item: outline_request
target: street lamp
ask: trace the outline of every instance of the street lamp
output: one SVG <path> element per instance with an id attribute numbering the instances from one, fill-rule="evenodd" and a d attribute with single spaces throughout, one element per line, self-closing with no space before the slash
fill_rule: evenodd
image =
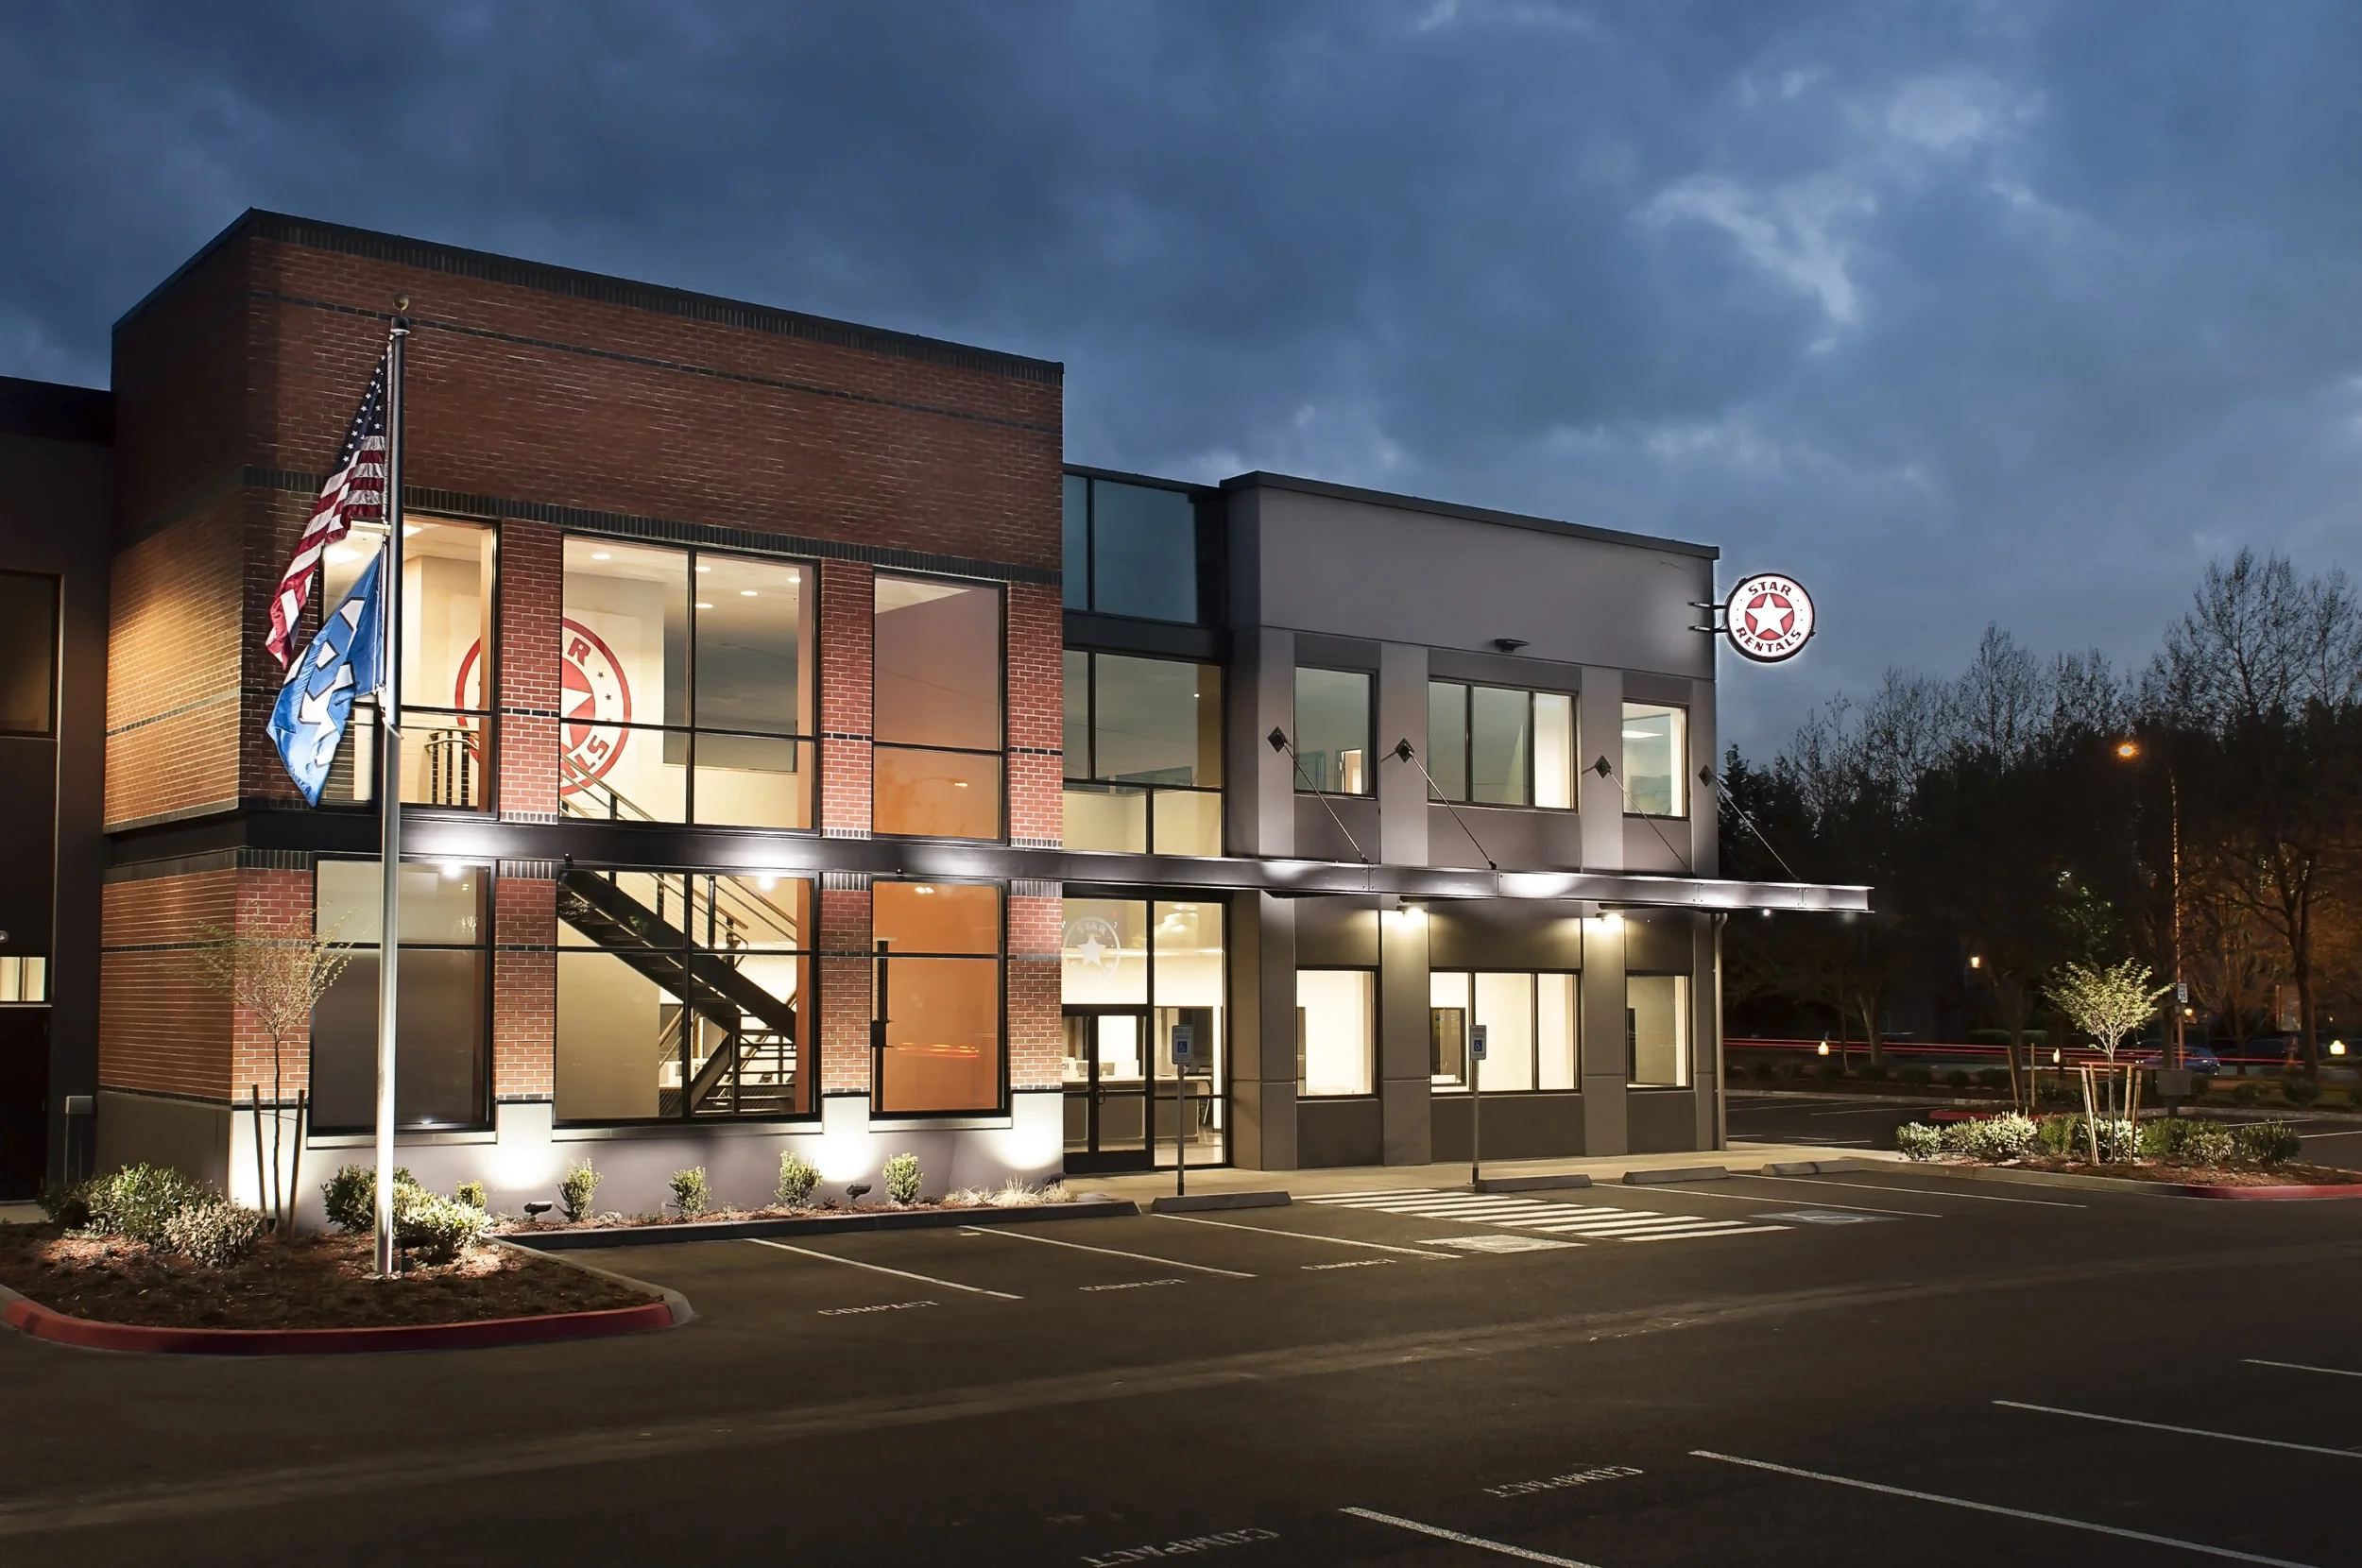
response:
<path id="1" fill-rule="evenodd" d="M 2179 810 L 2178 776 L 2169 763 L 2165 769 L 2169 793 L 2171 848 L 2170 859 L 2170 963 L 2173 973 L 2174 996 L 2173 1019 L 2165 1066 L 2179 1070 L 2184 1060 L 2184 1029 L 2188 1012 L 2186 988 L 2182 970 L 2181 928 L 2181 841 Z M 2114 747 L 2115 757 L 2131 763 L 2144 758 L 2144 748 L 2137 740 L 2127 738 Z"/>

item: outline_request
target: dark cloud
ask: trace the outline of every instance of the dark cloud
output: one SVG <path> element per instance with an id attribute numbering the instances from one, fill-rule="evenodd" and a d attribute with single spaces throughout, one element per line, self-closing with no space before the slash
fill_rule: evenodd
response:
<path id="1" fill-rule="evenodd" d="M 1068 363 L 1071 457 L 1202 478 L 1258 465 L 1722 543 L 1732 566 L 1788 566 L 1821 590 L 1826 629 L 1803 667 L 1733 673 L 1732 730 L 1764 745 L 1833 685 L 1866 686 L 1889 661 L 1955 668 L 1992 619 L 2032 644 L 2144 656 L 2207 557 L 2251 543 L 2322 567 L 2353 554 L 2362 486 L 2362 9 L 2344 4 L 1808 5 L 1337 0 L 1329 5 L 915 3 L 798 8 L 488 3 L 352 14 L 326 8 L 92 5 L 18 9 L 0 42 L 0 195 L 14 242 L 0 251 L 0 372 L 103 383 L 108 323 L 240 209 L 256 204 L 1043 354 Z"/>

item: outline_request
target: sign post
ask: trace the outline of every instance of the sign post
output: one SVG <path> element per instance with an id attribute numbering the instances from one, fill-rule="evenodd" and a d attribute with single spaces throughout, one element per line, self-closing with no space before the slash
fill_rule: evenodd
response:
<path id="1" fill-rule="evenodd" d="M 1481 1065 L 1487 1053 L 1487 1025 L 1478 1024 L 1471 1026 L 1469 1032 L 1469 1083 L 1471 1101 L 1471 1191 L 1477 1190 L 1481 1180 Z"/>
<path id="2" fill-rule="evenodd" d="M 1186 1159 L 1188 1141 L 1188 1069 L 1193 1059 L 1194 1031 L 1192 1025 L 1185 1022 L 1173 1024 L 1171 1034 L 1171 1049 L 1175 1077 L 1176 1127 L 1175 1131 L 1176 1176 L 1176 1196 L 1186 1196 Z"/>

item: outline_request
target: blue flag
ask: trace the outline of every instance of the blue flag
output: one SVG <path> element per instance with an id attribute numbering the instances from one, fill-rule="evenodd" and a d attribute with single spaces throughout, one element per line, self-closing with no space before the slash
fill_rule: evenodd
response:
<path id="1" fill-rule="evenodd" d="M 379 691 L 384 684 L 385 663 L 379 570 L 384 556 L 381 551 L 291 668 L 273 709 L 268 730 L 288 772 L 310 805 L 317 805 L 357 696 Z"/>

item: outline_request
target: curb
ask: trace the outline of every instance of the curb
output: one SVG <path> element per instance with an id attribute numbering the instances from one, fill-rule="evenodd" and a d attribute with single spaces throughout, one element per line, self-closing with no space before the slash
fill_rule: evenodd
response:
<path id="1" fill-rule="evenodd" d="M 1901 1168 L 1954 1179 L 2069 1188 L 2089 1191 L 2207 1200 L 2242 1201 L 2302 1201 L 2362 1197 L 2362 1183 L 2329 1185 L 2236 1186 L 2169 1183 L 2000 1167 L 1955 1166 L 1914 1162 Z"/>
<path id="2" fill-rule="evenodd" d="M 30 1337 L 86 1349 L 138 1353 L 229 1355 L 327 1355 L 469 1349 L 607 1337 L 671 1327 L 689 1310 L 686 1301 L 668 1291 L 664 1300 L 629 1307 L 437 1324 L 273 1330 L 164 1327 L 103 1322 L 59 1313 L 0 1286 L 6 1304 L 0 1321 Z"/>
<path id="3" fill-rule="evenodd" d="M 1632 1185 L 1663 1185 L 1731 1179 L 1734 1173 L 1725 1167 L 1698 1167 L 1661 1169 L 1629 1170 L 1621 1177 L 1622 1184 Z"/>
<path id="4" fill-rule="evenodd" d="M 1510 1193 L 1551 1189 L 1586 1188 L 1594 1185 L 1593 1178 L 1587 1174 L 1577 1172 L 1519 1177 L 1485 1178 L 1473 1183 L 1473 1190 L 1482 1193 Z"/>
<path id="5" fill-rule="evenodd" d="M 593 1249 L 892 1230 L 1034 1223 L 1097 1218 L 1131 1217 L 1140 1212 L 1134 1201 L 1104 1198 L 1032 1206 L 907 1211 L 881 1210 L 808 1219 L 794 1218 L 508 1234 L 496 1238 L 537 1252 L 555 1253 Z"/>
<path id="6" fill-rule="evenodd" d="M 1855 1159 L 1841 1158 L 1829 1160 L 1777 1162 L 1768 1163 L 1761 1167 L 1760 1174 L 1768 1176 L 1794 1176 L 1858 1172 L 1870 1168 Z"/>
<path id="7" fill-rule="evenodd" d="M 1291 1194 L 1285 1191 L 1253 1191 L 1249 1192 L 1224 1192 L 1195 1195 L 1171 1195 L 1155 1198 L 1149 1205 L 1151 1213 L 1162 1214 L 1286 1206 L 1292 1203 Z"/>

